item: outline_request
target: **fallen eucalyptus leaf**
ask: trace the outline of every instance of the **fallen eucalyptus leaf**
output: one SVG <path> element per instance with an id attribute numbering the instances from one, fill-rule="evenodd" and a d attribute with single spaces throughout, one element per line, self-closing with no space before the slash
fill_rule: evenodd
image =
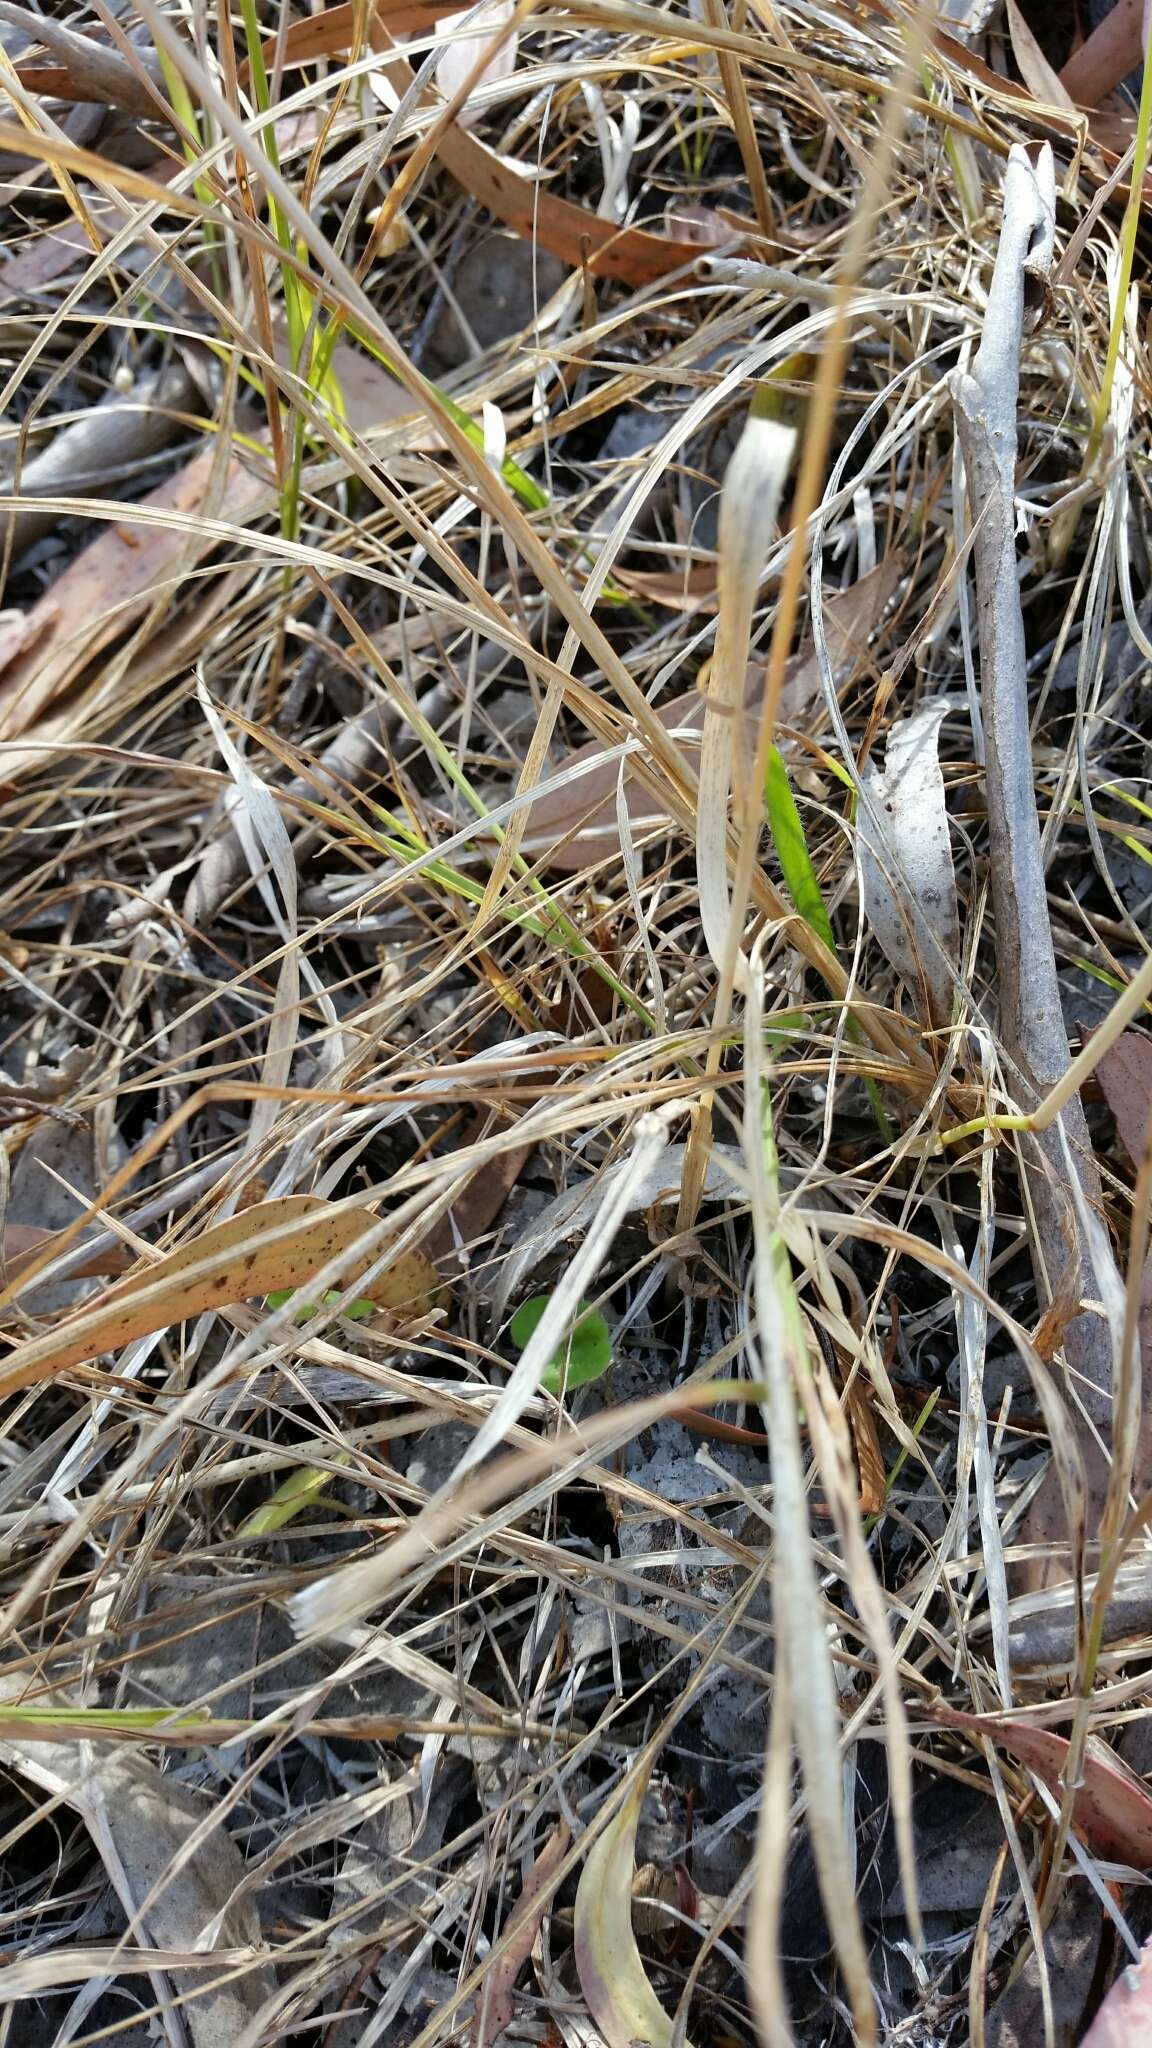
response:
<path id="1" fill-rule="evenodd" d="M 305 1195 L 257 1205 L 202 1232 L 199 1237 L 110 1288 L 47 1335 L 16 1346 L 0 1376 L 0 1396 L 14 1392 L 169 1325 L 248 1298 L 302 1285 L 331 1259 L 347 1253 L 346 1276 L 349 1282 L 380 1258 L 383 1245 L 370 1239 L 371 1251 L 356 1258 L 355 1249 L 380 1222 L 366 1209 L 343 1209 Z M 409 1249 L 372 1277 L 373 1299 L 378 1307 L 400 1310 L 426 1304 L 439 1282 L 435 1269 L 421 1253 Z"/>
<path id="2" fill-rule="evenodd" d="M 592 2016 L 610 2048 L 634 2048 L 641 2042 L 648 2048 L 672 2048 L 672 2022 L 659 2003 L 646 1974 L 633 1931 L 632 1892 L 637 1828 L 651 1765 L 635 1771 L 618 1812 L 595 1841 L 586 1858 L 575 1901 L 574 1950 L 576 1973 Z M 684 2036 L 684 2048 L 692 2048 Z"/>
<path id="3" fill-rule="evenodd" d="M 471 2048 L 490 2048 L 515 2018 L 514 1988 L 517 1976 L 530 1955 L 542 1921 L 550 1905 L 554 1879 L 570 1844 L 570 1830 L 563 1820 L 556 1825 L 525 1878 L 521 1894 L 510 1913 L 501 1937 L 502 1949 L 488 1973 L 480 1997 Z"/>
<path id="4" fill-rule="evenodd" d="M 1075 1792 L 1072 1809 L 1072 1825 L 1090 1849 L 1097 1855 L 1143 1871 L 1152 1866 L 1152 1796 L 1145 1785 L 1104 1742 L 1090 1737 L 1083 1757 L 1082 1780 Z M 938 1702 L 931 1710 L 932 1718 L 940 1725 L 990 1739 L 1043 1781 L 1057 1798 L 1061 1797 L 1070 1744 L 1066 1737 L 1030 1722 L 992 1715 L 976 1717 Z"/>

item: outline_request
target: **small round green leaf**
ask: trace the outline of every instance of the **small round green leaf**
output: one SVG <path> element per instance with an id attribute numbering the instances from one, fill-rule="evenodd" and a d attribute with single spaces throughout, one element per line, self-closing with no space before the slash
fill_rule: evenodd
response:
<path id="1" fill-rule="evenodd" d="M 582 1303 L 582 1310 L 565 1343 L 558 1350 L 542 1375 L 541 1387 L 554 1394 L 598 1380 L 612 1361 L 611 1331 L 599 1312 Z M 510 1326 L 512 1340 L 521 1352 L 527 1347 L 552 1299 L 550 1295 L 540 1295 L 525 1301 L 513 1316 Z"/>

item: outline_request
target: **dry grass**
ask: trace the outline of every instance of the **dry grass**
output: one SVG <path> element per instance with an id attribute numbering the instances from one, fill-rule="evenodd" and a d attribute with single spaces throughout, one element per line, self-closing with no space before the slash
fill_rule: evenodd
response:
<path id="1" fill-rule="evenodd" d="M 117 55 L 108 79 L 56 48 L 6 63 L 5 474 L 13 478 L 0 699 L 9 1262 L 28 1228 L 72 1231 L 10 1277 L 0 1503 L 5 1688 L 0 2042 L 180 2044 L 541 2042 L 974 2041 L 1013 1965 L 1101 1852 L 1074 1809 L 1068 1849 L 1023 1758 L 932 1719 L 1087 1699 L 1095 1735 L 1141 1707 L 1152 1616 L 1138 1604 L 1094 1634 L 1090 1599 L 1106 1488 L 1060 1347 L 1072 1304 L 1046 1305 L 1027 1252 L 1034 1186 L 1025 1133 L 985 1125 L 1036 1100 L 999 1032 L 970 558 L 950 377 L 981 334 L 1008 145 L 1051 136 L 1060 160 L 1054 289 L 1021 359 L 1018 549 L 1052 937 L 1072 1032 L 1095 1026 L 1146 955 L 1148 822 L 1138 597 L 1148 582 L 1145 339 L 1135 316 L 1110 374 L 1119 227 L 1102 147 L 899 8 L 812 4 L 673 12 L 620 0 L 519 10 L 514 69 L 441 74 L 431 16 L 335 9 L 265 19 L 262 81 L 252 13 L 135 4 L 71 18 Z M 296 1304 L 177 1292 L 111 1356 L 56 1364 L 46 1336 L 86 1280 L 194 1243 L 211 1224 L 304 1193 L 384 1218 L 360 1259 L 301 1269 Z M 894 722 L 930 696 L 947 700 L 938 733 L 959 908 L 955 956 L 915 921 L 915 878 L 893 882 L 919 968 L 894 959 L 860 887 L 870 789 Z M 719 518 L 721 487 L 754 395 L 799 436 L 767 560 L 736 561 L 764 474 Z M 545 1291 L 561 1330 L 587 1299 L 615 1331 L 609 1376 L 559 1403 L 539 1389 L 551 1327 L 516 1366 L 512 1309 Z M 761 773 L 778 739 L 830 927 L 799 915 L 762 818 Z M 1088 1551 L 1038 1516 L 1056 1405 L 1087 1496 Z M 1146 1462 L 1128 1438 L 1131 1475 L 1109 1507 L 1107 1566 L 1139 1592 Z M 1131 1163 L 1104 1109 L 1088 1106 L 1107 1223 L 1124 1262 L 1133 1208 Z M 960 1898 L 938 1845 L 974 1828 L 983 1895 Z M 437 1266 L 413 1316 L 387 1288 L 405 1249 Z M 892 572 L 862 613 L 841 595 L 880 562 Z M 494 236 L 495 190 L 538 234 Z M 728 693 L 700 746 L 699 690 Z M 614 1911 L 590 1920 L 586 1867 Z"/>

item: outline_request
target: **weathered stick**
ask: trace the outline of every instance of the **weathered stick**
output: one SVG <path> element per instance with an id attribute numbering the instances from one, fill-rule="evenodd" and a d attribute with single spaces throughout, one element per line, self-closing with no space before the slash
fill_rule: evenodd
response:
<path id="1" fill-rule="evenodd" d="M 1048 913 L 1030 739 L 1024 630 L 1017 577 L 1015 494 L 1019 365 L 1030 288 L 1041 297 L 1052 262 L 1055 200 L 1052 153 L 1045 143 L 1035 167 L 1019 144 L 1011 150 L 1005 175 L 1003 222 L 981 342 L 969 370 L 955 373 L 953 391 L 973 513 L 992 897 L 995 912 L 1001 1031 L 1005 1052 L 1017 1070 L 1025 1109 L 1032 1109 L 1062 1075 L 1070 1060 Z M 1052 1129 L 1025 1141 L 1033 1156 L 1029 1184 L 1034 1221 L 1033 1256 L 1041 1295 L 1099 1299 L 1101 1289 L 1066 1188 L 1066 1139 L 1087 1205 L 1100 1211 L 1101 1190 L 1078 1094 Z M 1080 1400 L 1093 1422 L 1108 1423 L 1111 1415 L 1112 1358 L 1109 1325 L 1099 1313 L 1079 1313 L 1066 1327 L 1062 1345 Z"/>

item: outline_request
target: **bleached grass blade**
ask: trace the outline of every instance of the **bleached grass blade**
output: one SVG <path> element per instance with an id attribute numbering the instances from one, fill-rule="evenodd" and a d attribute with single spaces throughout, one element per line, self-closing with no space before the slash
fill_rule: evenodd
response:
<path id="1" fill-rule="evenodd" d="M 697 866 L 702 923 L 709 952 L 722 976 L 739 949 L 739 933 L 732 933 L 728 873 L 729 800 L 732 795 L 734 820 L 739 833 L 758 833 L 762 807 L 745 738 L 742 712 L 753 612 L 795 446 L 794 430 L 751 412 L 726 473 L 721 494 L 718 573 L 719 619 L 701 743 L 697 821 Z"/>
<path id="2" fill-rule="evenodd" d="M 763 1029 L 755 960 L 749 978 L 749 1011 L 744 1045 L 748 1072 L 745 1100 L 744 1141 L 752 1198 L 758 1375 L 765 1383 L 764 1414 L 771 1439 L 777 1539 L 773 1585 L 778 1637 L 783 1639 L 794 1691 L 793 1734 L 800 1761 L 819 1886 L 852 2010 L 856 2039 L 866 2048 L 877 2041 L 875 2005 L 851 1873 L 852 1861 L 845 1827 L 840 1760 L 841 1719 L 828 1641 L 819 1619 L 822 1604 L 810 1526 L 796 1397 L 808 1378 L 804 1332 L 785 1242 L 779 1226 L 780 1201 L 770 1102 L 762 1062 Z"/>

